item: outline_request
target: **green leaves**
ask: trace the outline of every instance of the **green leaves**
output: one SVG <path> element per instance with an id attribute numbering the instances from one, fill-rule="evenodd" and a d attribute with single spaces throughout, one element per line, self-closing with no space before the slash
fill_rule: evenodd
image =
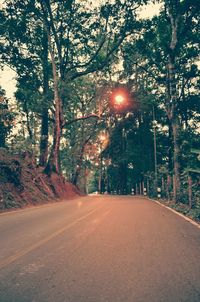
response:
<path id="1" fill-rule="evenodd" d="M 5 92 L 0 86 L 0 147 L 6 147 L 6 140 L 14 124 L 14 119 L 16 115 L 16 113 L 10 110 L 8 105 L 8 101 L 5 96 Z"/>

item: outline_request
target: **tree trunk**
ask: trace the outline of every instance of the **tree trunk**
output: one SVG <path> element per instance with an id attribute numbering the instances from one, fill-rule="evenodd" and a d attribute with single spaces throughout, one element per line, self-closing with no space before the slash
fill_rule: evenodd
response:
<path id="1" fill-rule="evenodd" d="M 173 137 L 174 151 L 174 157 L 173 155 L 174 163 L 174 197 L 173 195 L 174 202 L 175 202 L 179 201 L 180 193 L 180 165 L 179 161 L 180 149 L 178 141 L 178 121 L 177 123 L 175 118 L 172 122 Z"/>
<path id="2" fill-rule="evenodd" d="M 81 167 L 78 163 L 74 176 L 74 177 L 72 181 L 72 183 L 76 186 L 78 182 L 80 174 L 81 174 Z M 82 160 L 80 164 L 82 165 Z"/>
<path id="3" fill-rule="evenodd" d="M 33 143 L 33 138 L 34 134 L 33 136 L 33 131 L 30 123 L 29 112 L 27 105 L 27 101 L 25 101 L 24 104 L 23 109 L 25 113 L 26 117 L 26 125 L 28 132 L 31 143 Z"/>
<path id="4" fill-rule="evenodd" d="M 98 186 L 98 190 L 99 194 L 102 194 L 102 180 L 103 172 L 102 174 L 103 170 L 102 172 L 103 166 L 103 161 L 102 154 L 102 150 L 100 150 L 100 168 L 99 166 L 100 170 L 99 173 Z"/>
<path id="5" fill-rule="evenodd" d="M 168 170 L 170 174 L 173 170 L 173 134 L 171 122 L 168 117 L 168 128 L 169 126 L 168 135 Z"/>
<path id="6" fill-rule="evenodd" d="M 124 161 L 119 164 L 119 174 L 120 184 L 119 186 L 120 190 L 120 194 L 125 195 L 127 194 L 127 163 Z"/>
<path id="7" fill-rule="evenodd" d="M 41 133 L 40 144 L 40 152 L 39 165 L 42 166 L 46 166 L 48 157 L 48 110 L 47 108 L 43 108 L 42 117 Z"/>
<path id="8" fill-rule="evenodd" d="M 60 112 L 59 114 L 60 108 L 60 98 L 57 96 L 55 99 L 55 108 L 56 106 L 55 115 L 55 121 L 53 137 L 53 143 L 52 145 L 50 154 L 47 165 L 45 169 L 45 173 L 50 174 L 53 172 L 59 174 L 60 172 L 59 157 L 60 141 L 62 133 L 62 127 L 60 123 Z"/>
<path id="9" fill-rule="evenodd" d="M 170 96 L 169 94 L 170 99 L 169 101 L 170 111 L 168 115 L 169 121 L 172 128 L 173 142 L 173 158 L 174 180 L 174 194 L 173 198 L 175 203 L 179 200 L 180 194 L 180 168 L 179 157 L 180 153 L 179 138 L 179 121 L 178 112 L 176 111 L 178 99 L 177 101 L 176 81 L 175 74 L 175 60 L 173 55 L 169 55 L 169 85 L 170 91 L 169 89 Z"/>
<path id="10" fill-rule="evenodd" d="M 40 148 L 40 152 L 39 165 L 42 166 L 46 166 L 48 157 L 48 106 L 48 99 L 49 87 L 48 83 L 49 79 L 48 72 L 48 37 L 46 32 L 44 29 L 43 44 L 43 52 L 42 56 L 43 70 L 43 95 L 42 114 L 41 129 Z"/>
<path id="11" fill-rule="evenodd" d="M 62 102 L 59 96 L 58 79 L 55 60 L 54 54 L 53 50 L 51 46 L 51 37 L 49 31 L 47 31 L 49 45 L 49 49 L 51 57 L 52 68 L 53 72 L 54 92 L 54 96 L 55 112 L 54 116 L 55 120 L 54 130 L 53 137 L 53 143 L 52 145 L 50 154 L 47 165 L 45 169 L 45 173 L 50 174 L 53 172 L 59 174 L 60 172 L 59 157 L 60 141 L 62 134 L 63 123 L 62 116 Z"/>
<path id="12" fill-rule="evenodd" d="M 180 151 L 179 142 L 179 119 L 177 109 L 178 97 L 177 93 L 176 76 L 176 70 L 175 66 L 176 56 L 176 50 L 178 42 L 177 37 L 178 29 L 178 25 L 180 20 L 180 16 L 178 11 L 174 15 L 174 10 L 173 3 L 169 2 L 167 6 L 171 27 L 171 39 L 169 47 L 168 56 L 168 80 L 167 94 L 168 92 L 166 108 L 170 124 L 172 128 L 173 140 L 173 157 L 174 179 L 173 183 L 174 187 L 174 194 L 173 198 L 175 203 L 179 200 L 180 194 L 180 172 L 179 155 Z"/>
<path id="13" fill-rule="evenodd" d="M 150 196 L 150 190 L 149 179 L 147 177 L 147 195 Z"/>
<path id="14" fill-rule="evenodd" d="M 138 193 L 138 186 L 136 182 L 136 196 Z"/>
<path id="15" fill-rule="evenodd" d="M 43 13 L 43 18 L 44 24 L 46 31 L 46 35 L 48 44 L 48 48 L 50 55 L 53 75 L 54 97 L 54 105 L 55 109 L 54 120 L 55 120 L 53 136 L 53 143 L 51 149 L 50 155 L 45 169 L 44 172 L 50 175 L 53 171 L 54 172 L 58 174 L 60 173 L 59 157 L 60 142 L 62 134 L 63 124 L 62 101 L 59 94 L 58 79 L 55 57 L 54 52 L 54 46 L 51 40 L 51 30 L 54 31 L 54 28 L 53 21 L 51 18 L 51 11 L 48 13 L 48 11 L 50 3 L 47 1 L 40 1 L 40 3 Z M 49 20 L 49 15 L 50 13 L 50 18 Z M 61 60 L 59 63 L 61 64 Z M 60 60 L 60 55 L 59 58 Z"/>
<path id="16" fill-rule="evenodd" d="M 192 179 L 190 175 L 188 175 L 188 193 L 189 205 L 190 209 L 191 209 L 193 205 L 192 202 Z"/>
<path id="17" fill-rule="evenodd" d="M 88 193 L 87 184 L 87 180 L 88 172 L 86 167 L 85 167 L 81 169 L 78 179 L 77 184 L 76 184 L 78 188 L 81 192 L 81 193 L 86 194 Z"/>
<path id="18" fill-rule="evenodd" d="M 154 186 L 155 196 L 157 192 L 158 182 L 158 175 L 157 160 L 157 148 L 156 133 L 155 115 L 155 110 L 153 105 L 153 131 L 154 148 L 154 167 L 155 177 Z"/>
<path id="19" fill-rule="evenodd" d="M 167 199 L 170 200 L 171 200 L 171 177 L 169 174 L 167 177 L 166 189 L 167 193 Z"/>
<path id="20" fill-rule="evenodd" d="M 83 165 L 83 161 L 85 148 L 87 142 L 84 142 L 81 148 L 80 153 L 79 160 L 78 158 L 76 170 L 74 174 L 74 179 L 73 177 L 72 183 L 75 185 L 77 185 L 79 179 L 80 173 L 81 175 L 81 170 Z"/>

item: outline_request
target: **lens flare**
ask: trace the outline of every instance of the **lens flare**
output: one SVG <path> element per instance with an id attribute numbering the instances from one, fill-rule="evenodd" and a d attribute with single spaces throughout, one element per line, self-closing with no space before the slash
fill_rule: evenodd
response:
<path id="1" fill-rule="evenodd" d="M 121 105 L 125 100 L 125 98 L 121 95 L 116 95 L 115 97 L 115 101 L 117 105 Z"/>

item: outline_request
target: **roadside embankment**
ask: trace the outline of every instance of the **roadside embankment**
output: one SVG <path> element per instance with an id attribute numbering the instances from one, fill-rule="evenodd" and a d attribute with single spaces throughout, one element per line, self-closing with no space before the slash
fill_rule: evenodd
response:
<path id="1" fill-rule="evenodd" d="M 19 208 L 30 205 L 34 205 L 48 202 L 48 201 L 57 199 L 69 199 L 77 196 L 81 194 L 75 186 L 65 180 L 63 176 L 55 174 L 48 176 L 43 173 L 43 168 L 37 166 L 35 159 L 29 152 L 24 152 L 21 154 L 11 154 L 8 150 L 1 148 L 0 151 L 0 211 L 3 211 L 14 208 Z"/>

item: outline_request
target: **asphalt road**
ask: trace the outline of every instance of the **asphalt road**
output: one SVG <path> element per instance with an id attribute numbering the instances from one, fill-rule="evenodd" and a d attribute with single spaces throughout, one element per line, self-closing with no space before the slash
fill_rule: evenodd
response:
<path id="1" fill-rule="evenodd" d="M 90 196 L 69 201 L 57 203 L 0 215 L 0 302 L 7 302 L 66 302 L 128 302 L 200 302 L 200 229 L 163 207 L 148 199 L 124 196 Z"/>

